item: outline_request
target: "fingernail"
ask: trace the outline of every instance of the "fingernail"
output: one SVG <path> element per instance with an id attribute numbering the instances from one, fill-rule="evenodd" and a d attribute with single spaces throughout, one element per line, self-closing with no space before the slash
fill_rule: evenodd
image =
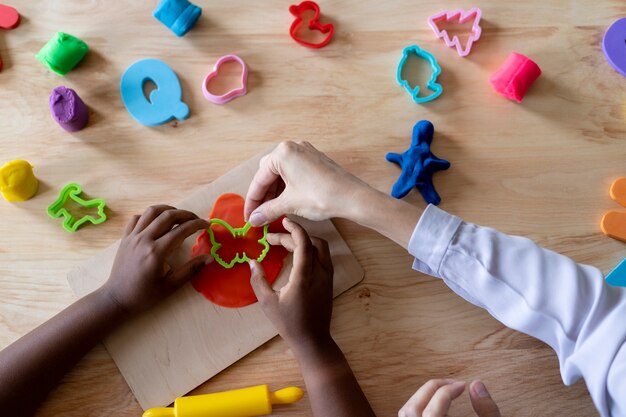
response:
<path id="1" fill-rule="evenodd" d="M 490 395 L 485 386 L 482 382 L 478 381 L 472 385 L 475 393 L 476 394 L 480 397 L 489 397 Z"/>
<path id="2" fill-rule="evenodd" d="M 209 255 L 205 258 L 204 264 L 207 265 L 213 262 L 214 260 L 213 256 Z"/>
<path id="3" fill-rule="evenodd" d="M 256 261 L 254 260 L 252 260 L 249 262 L 249 266 L 251 270 L 254 270 Z"/>
<path id="4" fill-rule="evenodd" d="M 264 225 L 266 223 L 267 219 L 263 213 L 259 212 L 253 212 L 250 217 L 249 221 L 251 225 L 256 227 Z"/>

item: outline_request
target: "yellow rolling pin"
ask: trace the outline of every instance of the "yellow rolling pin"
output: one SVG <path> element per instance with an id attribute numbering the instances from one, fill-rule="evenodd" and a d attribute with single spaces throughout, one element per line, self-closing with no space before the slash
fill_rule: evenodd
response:
<path id="1" fill-rule="evenodd" d="M 252 387 L 222 392 L 202 395 L 176 398 L 173 407 L 152 408 L 143 413 L 143 417 L 251 417 L 272 414 L 272 405 L 296 403 L 305 395 L 302 389 L 295 387 L 288 387 L 275 392 L 270 391 L 268 385 L 261 385 Z"/>

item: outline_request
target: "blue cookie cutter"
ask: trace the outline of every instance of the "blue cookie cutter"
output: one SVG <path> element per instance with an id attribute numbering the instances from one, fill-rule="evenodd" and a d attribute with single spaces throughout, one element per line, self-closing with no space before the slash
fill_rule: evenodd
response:
<path id="1" fill-rule="evenodd" d="M 201 15 L 202 9 L 186 0 L 162 0 L 153 11 L 153 17 L 154 17 L 166 26 L 179 37 L 184 36 L 195 24 Z"/>
<path id="2" fill-rule="evenodd" d="M 133 118 L 142 124 L 149 126 L 156 126 L 167 122 L 174 118 L 185 121 L 189 116 L 189 108 L 182 100 L 182 89 L 178 78 L 173 70 L 162 61 L 155 59 L 145 59 L 136 62 L 129 67 L 122 76 L 120 86 L 122 99 L 126 108 Z M 158 87 L 151 92 L 149 101 L 144 95 L 143 86 L 148 81 L 152 81 Z"/>
<path id="3" fill-rule="evenodd" d="M 607 275 L 605 279 L 608 285 L 617 286 L 626 287 L 626 259 L 624 259 Z"/>
<path id="4" fill-rule="evenodd" d="M 404 48 L 402 57 L 397 68 L 397 82 L 408 91 L 415 103 L 419 104 L 431 101 L 439 97 L 443 91 L 443 87 L 435 81 L 441 72 L 441 68 L 432 54 L 427 51 L 422 49 L 417 45 L 412 45 Z M 413 54 L 420 58 L 424 59 L 428 61 L 433 71 L 431 78 L 427 84 L 428 88 L 434 92 L 432 94 L 424 97 L 418 97 L 420 90 L 420 86 L 411 87 L 408 81 L 402 78 L 402 71 L 410 54 Z"/>
<path id="5" fill-rule="evenodd" d="M 430 204 L 438 205 L 441 199 L 434 187 L 432 177 L 434 173 L 438 171 L 447 170 L 450 166 L 450 162 L 437 157 L 431 152 L 430 147 L 433 139 L 434 131 L 434 127 L 430 121 L 422 120 L 417 123 L 413 129 L 411 146 L 401 154 L 393 153 L 389 153 L 385 156 L 387 160 L 400 166 L 402 171 L 391 192 L 392 196 L 399 199 L 407 195 L 414 187 L 418 189 L 425 201 Z"/>

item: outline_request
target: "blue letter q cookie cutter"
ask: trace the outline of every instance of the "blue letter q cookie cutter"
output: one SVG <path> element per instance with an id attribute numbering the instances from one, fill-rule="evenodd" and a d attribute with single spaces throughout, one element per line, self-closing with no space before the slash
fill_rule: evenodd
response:
<path id="1" fill-rule="evenodd" d="M 123 102 L 131 116 L 140 123 L 149 126 L 156 126 L 167 122 L 174 118 L 181 120 L 187 119 L 189 115 L 189 108 L 182 100 L 182 91 L 180 83 L 174 71 L 162 61 L 155 59 L 146 59 L 135 62 L 124 73 L 121 80 L 120 89 Z M 155 90 L 151 91 L 149 100 L 144 96 L 143 85 L 149 80 L 158 86 Z"/>
<path id="2" fill-rule="evenodd" d="M 443 87 L 435 81 L 441 72 L 441 68 L 432 54 L 427 51 L 422 49 L 417 45 L 412 45 L 404 48 L 402 57 L 397 68 L 397 82 L 408 91 L 415 103 L 419 104 L 428 102 L 433 100 L 440 96 L 443 91 Z M 427 84 L 427 87 L 434 92 L 426 97 L 418 97 L 420 90 L 420 86 L 416 85 L 413 89 L 410 85 L 408 81 L 402 78 L 402 71 L 410 54 L 413 54 L 420 58 L 427 60 L 431 66 L 433 71 L 431 78 Z"/>

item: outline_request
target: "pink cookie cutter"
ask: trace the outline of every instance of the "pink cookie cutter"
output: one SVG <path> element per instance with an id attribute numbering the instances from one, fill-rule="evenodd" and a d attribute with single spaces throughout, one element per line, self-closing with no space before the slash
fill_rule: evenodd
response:
<path id="1" fill-rule="evenodd" d="M 232 55 L 226 55 L 220 58 L 215 64 L 212 71 L 206 76 L 203 82 L 202 89 L 205 98 L 210 101 L 216 104 L 224 104 L 236 98 L 247 94 L 247 85 L 248 69 L 246 63 L 239 56 L 230 54 Z M 229 91 L 222 95 L 213 95 L 208 89 L 208 85 L 211 79 L 217 76 L 220 68 L 225 62 L 239 62 L 242 68 L 241 79 L 241 86 Z"/>
<path id="2" fill-rule="evenodd" d="M 507 98 L 521 103 L 527 91 L 541 74 L 541 70 L 537 64 L 526 56 L 513 52 L 507 58 L 500 68 L 491 76 L 489 80 L 494 90 L 501 94 Z"/>
<path id="3" fill-rule="evenodd" d="M 453 11 L 445 11 L 429 17 L 428 22 L 438 38 L 442 38 L 448 47 L 456 47 L 457 52 L 461 57 L 465 57 L 470 53 L 473 43 L 477 41 L 480 37 L 482 32 L 480 25 L 480 21 L 482 14 L 481 8 L 474 7 L 467 11 L 460 9 Z M 437 23 L 444 21 L 449 22 L 456 20 L 461 24 L 468 22 L 472 18 L 474 19 L 472 27 L 472 31 L 464 48 L 456 34 L 451 40 L 447 30 L 440 30 Z"/>

